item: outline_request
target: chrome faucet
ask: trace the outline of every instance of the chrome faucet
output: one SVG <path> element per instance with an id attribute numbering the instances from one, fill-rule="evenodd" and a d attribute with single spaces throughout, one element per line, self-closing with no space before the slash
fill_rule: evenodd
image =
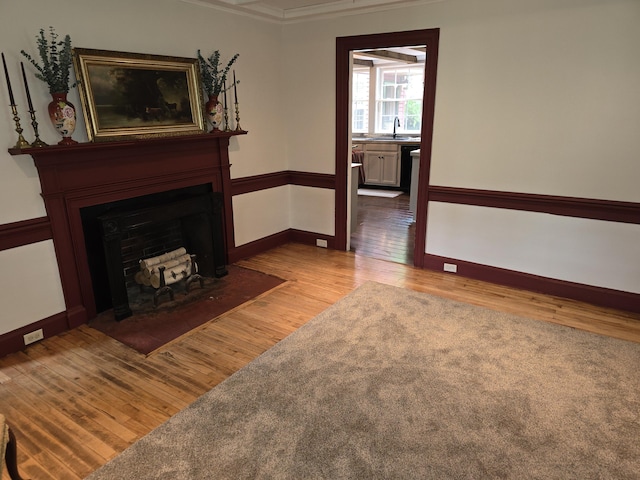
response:
<path id="1" fill-rule="evenodd" d="M 400 121 L 398 117 L 395 117 L 393 124 L 393 137 L 395 140 L 396 136 L 396 126 L 399 127 L 400 127 Z"/>

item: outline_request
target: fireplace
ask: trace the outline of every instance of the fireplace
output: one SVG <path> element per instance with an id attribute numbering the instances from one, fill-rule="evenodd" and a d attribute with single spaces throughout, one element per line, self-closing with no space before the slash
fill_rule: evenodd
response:
<path id="1" fill-rule="evenodd" d="M 129 203 L 129 208 L 143 208 L 145 199 L 183 189 L 205 195 L 212 195 L 219 208 L 219 237 L 222 250 L 216 253 L 222 259 L 214 263 L 213 270 L 226 263 L 228 249 L 234 247 L 230 170 L 228 154 L 229 139 L 244 132 L 219 132 L 215 134 L 206 134 L 96 143 L 87 143 L 70 146 L 50 146 L 42 148 L 11 149 L 10 154 L 31 154 L 37 167 L 59 267 L 66 307 L 67 328 L 72 328 L 88 322 L 98 312 L 83 223 L 88 211 L 101 205 Z"/>
<path id="2" fill-rule="evenodd" d="M 222 213 L 223 199 L 221 193 L 211 191 L 210 185 L 198 185 L 82 208 L 80 212 L 97 314 L 111 308 L 117 321 L 133 315 L 129 302 L 131 294 L 140 288 L 134 277 L 140 271 L 139 260 L 160 255 L 183 247 L 196 258 L 199 274 L 206 277 L 220 277 L 226 275 L 226 269 Z"/>

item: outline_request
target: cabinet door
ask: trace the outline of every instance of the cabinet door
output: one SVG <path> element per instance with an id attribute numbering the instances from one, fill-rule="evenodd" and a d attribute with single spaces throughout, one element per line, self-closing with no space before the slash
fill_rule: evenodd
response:
<path id="1" fill-rule="evenodd" d="M 392 186 L 396 187 L 400 185 L 400 164 L 397 153 L 386 153 L 381 158 L 381 174 L 380 183 L 384 185 Z"/>
<path id="2" fill-rule="evenodd" d="M 364 143 L 364 157 L 363 164 L 365 175 L 365 184 L 396 187 L 400 186 L 400 164 L 398 150 L 398 144 Z"/>
<path id="3" fill-rule="evenodd" d="M 382 180 L 382 171 L 383 159 L 382 155 L 378 152 L 366 152 L 364 156 L 364 162 L 365 184 L 372 184 L 376 185 L 381 184 Z"/>

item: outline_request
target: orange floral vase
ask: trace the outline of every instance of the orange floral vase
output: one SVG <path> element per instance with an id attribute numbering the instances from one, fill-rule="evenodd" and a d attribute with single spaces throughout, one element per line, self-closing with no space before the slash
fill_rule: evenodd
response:
<path id="1" fill-rule="evenodd" d="M 71 138 L 76 126 L 76 108 L 67 99 L 67 93 L 52 93 L 53 100 L 48 106 L 48 112 L 51 120 L 55 128 L 61 134 L 62 140 L 57 144 L 62 145 L 71 145 L 79 143 Z"/>
<path id="2" fill-rule="evenodd" d="M 223 119 L 223 108 L 222 104 L 218 100 L 217 95 L 209 95 L 209 101 L 205 105 L 205 111 L 207 115 L 207 119 L 212 126 L 212 132 L 219 131 L 222 125 Z"/>

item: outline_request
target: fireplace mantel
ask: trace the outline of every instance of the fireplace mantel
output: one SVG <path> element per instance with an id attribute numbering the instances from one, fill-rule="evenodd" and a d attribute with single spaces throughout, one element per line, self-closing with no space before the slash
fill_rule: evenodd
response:
<path id="1" fill-rule="evenodd" d="M 109 142 L 82 143 L 70 146 L 55 145 L 40 148 L 8 149 L 12 155 L 31 155 L 38 171 L 47 214 L 51 227 L 66 306 L 68 328 L 73 328 L 85 323 L 96 315 L 96 310 L 84 240 L 80 208 L 196 185 L 210 184 L 213 191 L 223 193 L 226 252 L 234 246 L 230 170 L 228 151 L 229 140 L 232 136 L 246 134 L 246 130 L 193 135 Z"/>

